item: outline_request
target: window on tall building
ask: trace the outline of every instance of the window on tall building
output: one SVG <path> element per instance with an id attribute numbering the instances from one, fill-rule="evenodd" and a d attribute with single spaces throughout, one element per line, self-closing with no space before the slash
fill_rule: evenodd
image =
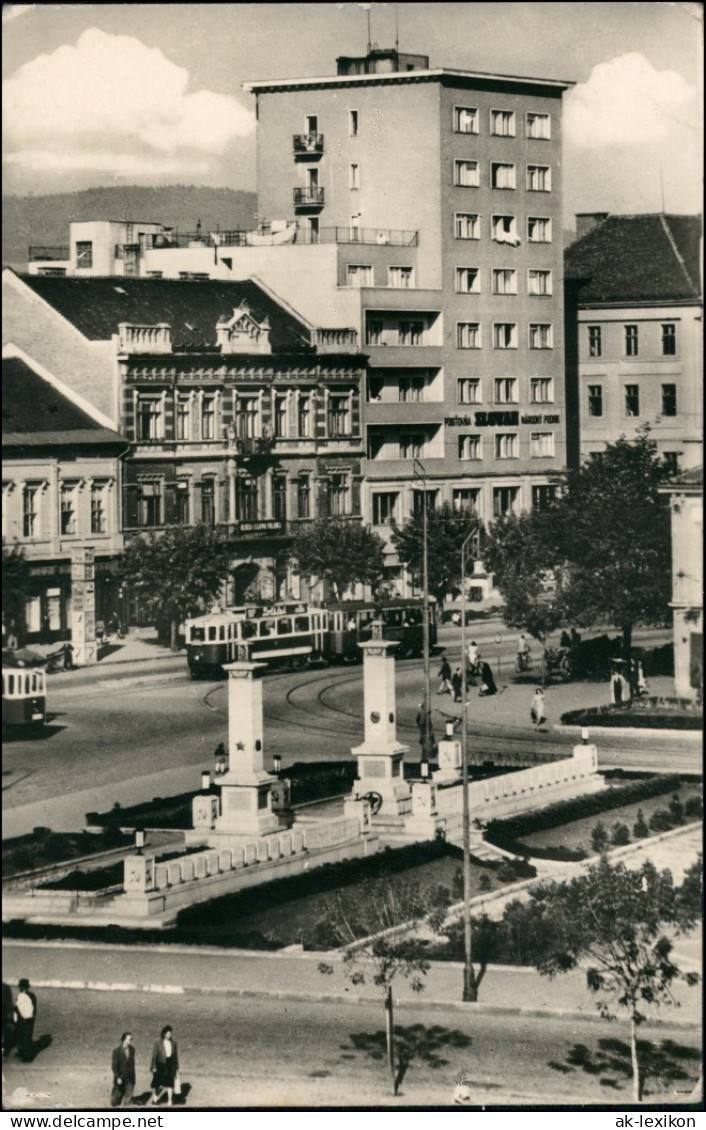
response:
<path id="1" fill-rule="evenodd" d="M 413 515 L 418 518 L 422 516 L 426 505 L 427 512 L 430 512 L 436 508 L 438 500 L 438 491 L 435 489 L 429 489 L 425 490 L 419 489 L 415 489 L 412 493 Z"/>
<path id="2" fill-rule="evenodd" d="M 40 490 L 39 486 L 26 484 L 23 489 L 22 495 L 23 517 L 23 537 L 28 538 L 33 538 L 39 536 L 39 510 Z"/>
<path id="3" fill-rule="evenodd" d="M 627 384 L 624 391 L 625 395 L 625 415 L 628 417 L 637 417 L 640 413 L 640 405 L 639 386 L 636 384 Z"/>
<path id="4" fill-rule="evenodd" d="M 460 239 L 476 239 L 480 238 L 480 227 L 478 214 L 462 212 L 455 213 L 454 224 L 455 238 Z"/>
<path id="5" fill-rule="evenodd" d="M 350 480 L 348 473 L 335 473 L 330 476 L 329 485 L 329 512 L 332 517 L 347 515 L 351 513 L 351 503 Z"/>
<path id="6" fill-rule="evenodd" d="M 661 324 L 662 354 L 666 356 L 672 356 L 676 355 L 676 325 L 672 323 Z"/>
<path id="7" fill-rule="evenodd" d="M 599 418 L 603 416 L 603 390 L 602 385 L 588 385 L 588 413 L 589 417 Z"/>
<path id="8" fill-rule="evenodd" d="M 163 435 L 162 397 L 139 394 L 137 400 L 136 411 L 137 441 L 147 441 L 161 439 Z"/>
<path id="9" fill-rule="evenodd" d="M 211 440 L 216 438 L 216 399 L 215 395 L 204 395 L 202 399 L 201 410 L 201 437 L 205 440 Z"/>
<path id="10" fill-rule="evenodd" d="M 478 134 L 478 112 L 477 108 L 457 106 L 454 109 L 454 132 Z"/>
<path id="11" fill-rule="evenodd" d="M 495 162 L 491 162 L 491 187 L 495 189 L 515 189 L 516 185 L 516 172 L 514 164 Z"/>
<path id="12" fill-rule="evenodd" d="M 517 227 L 517 221 L 515 215 L 493 215 L 491 222 L 492 237 L 494 241 L 508 244 L 512 246 L 516 246 L 520 244 Z"/>
<path id="13" fill-rule="evenodd" d="M 554 501 L 556 494 L 556 488 L 550 484 L 537 484 L 532 486 L 532 510 L 542 510 L 547 508 Z"/>
<path id="14" fill-rule="evenodd" d="M 367 318 L 366 323 L 366 345 L 373 346 L 378 346 L 382 344 L 383 328 L 383 320 Z"/>
<path id="15" fill-rule="evenodd" d="M 464 510 L 469 510 L 475 514 L 479 514 L 480 498 L 480 488 L 455 488 L 452 492 L 452 507 L 455 511 Z"/>
<path id="16" fill-rule="evenodd" d="M 163 482 L 159 480 L 140 483 L 138 513 L 138 522 L 141 527 L 151 527 L 163 525 Z"/>
<path id="17" fill-rule="evenodd" d="M 495 436 L 495 457 L 498 459 L 504 459 L 517 458 L 518 454 L 518 437 L 516 433 L 497 433 Z"/>
<path id="18" fill-rule="evenodd" d="M 474 322 L 461 322 L 457 324 L 457 348 L 462 349 L 477 349 L 481 348 L 481 328 L 480 323 Z"/>
<path id="19" fill-rule="evenodd" d="M 602 326 L 591 325 L 587 327 L 588 331 L 588 349 L 590 357 L 600 357 L 602 354 Z"/>
<path id="20" fill-rule="evenodd" d="M 625 355 L 630 357 L 633 356 L 638 356 L 639 347 L 638 336 L 638 327 L 635 323 L 624 326 L 625 336 Z"/>
<path id="21" fill-rule="evenodd" d="M 191 404 L 189 396 L 179 396 L 176 401 L 175 418 L 175 430 L 176 440 L 185 441 L 190 438 L 190 416 Z"/>
<path id="22" fill-rule="evenodd" d="M 333 394 L 329 397 L 328 408 L 328 436 L 342 436 L 351 434 L 350 399 L 350 394 Z"/>
<path id="23" fill-rule="evenodd" d="M 479 167 L 477 161 L 467 160 L 454 160 L 454 185 L 462 187 L 477 187 L 479 184 Z"/>
<path id="24" fill-rule="evenodd" d="M 531 139 L 551 139 L 551 119 L 549 114 L 544 113 L 528 112 L 526 115 L 526 136 Z"/>
<path id="25" fill-rule="evenodd" d="M 458 435 L 458 458 L 462 461 L 476 461 L 481 459 L 481 435 L 463 434 Z"/>
<path id="26" fill-rule="evenodd" d="M 255 521 L 259 518 L 258 489 L 257 481 L 249 475 L 238 477 L 236 489 L 236 517 L 238 521 Z"/>
<path id="27" fill-rule="evenodd" d="M 91 509 L 91 534 L 105 534 L 107 529 L 106 512 L 107 507 L 106 502 L 107 484 L 104 482 L 98 482 L 94 481 L 91 486 L 91 497 L 90 501 Z"/>
<path id="28" fill-rule="evenodd" d="M 661 401 L 662 405 L 661 410 L 661 415 L 671 417 L 677 415 L 677 385 L 671 384 L 663 384 L 661 388 Z"/>
<path id="29" fill-rule="evenodd" d="M 398 400 L 401 402 L 421 402 L 423 399 L 423 395 L 425 384 L 425 377 L 416 375 L 399 376 L 398 389 Z"/>
<path id="30" fill-rule="evenodd" d="M 378 526 L 394 524 L 397 517 L 397 513 L 399 494 L 398 492 L 381 492 L 372 494 L 372 524 Z"/>
<path id="31" fill-rule="evenodd" d="M 552 348 L 553 342 L 553 332 L 551 324 L 530 323 L 529 328 L 529 345 L 530 349 L 548 349 Z"/>
<path id="32" fill-rule="evenodd" d="M 493 516 L 496 518 L 516 512 L 516 509 L 519 496 L 519 487 L 497 487 L 493 489 Z"/>
<path id="33" fill-rule="evenodd" d="M 544 269 L 530 269 L 528 272 L 528 293 L 531 295 L 541 295 L 546 296 L 552 294 L 552 271 Z"/>
<path id="34" fill-rule="evenodd" d="M 259 398 L 254 396 L 244 396 L 238 395 L 235 410 L 235 427 L 237 436 L 242 439 L 249 439 L 257 437 L 259 433 Z"/>
<path id="35" fill-rule="evenodd" d="M 516 403 L 518 400 L 518 383 L 517 378 L 511 377 L 504 377 L 502 378 L 495 378 L 493 383 L 494 387 L 494 403 Z"/>
<path id="36" fill-rule="evenodd" d="M 480 270 L 476 267 L 456 267 L 456 289 L 457 293 L 480 293 Z"/>
<path id="37" fill-rule="evenodd" d="M 516 323 L 495 323 L 493 326 L 493 347 L 499 349 L 508 349 L 517 347 L 517 327 Z"/>
<path id="38" fill-rule="evenodd" d="M 515 137 L 515 116 L 514 112 L 506 110 L 490 110 L 490 131 L 491 135 Z"/>
<path id="39" fill-rule="evenodd" d="M 408 434 L 402 433 L 399 438 L 399 445 L 400 459 L 409 460 L 422 457 L 424 449 L 424 435 L 420 433 L 418 434 Z"/>
<path id="40" fill-rule="evenodd" d="M 297 417 L 297 435 L 304 438 L 312 436 L 312 399 L 310 395 L 300 395 L 298 400 Z"/>
<path id="41" fill-rule="evenodd" d="M 359 132 L 359 112 L 356 108 L 349 110 L 349 134 L 353 137 L 358 136 Z"/>
<path id="42" fill-rule="evenodd" d="M 527 165 L 527 171 L 526 188 L 530 191 L 551 191 L 551 170 L 550 166 L 531 165 Z"/>
<path id="43" fill-rule="evenodd" d="M 347 268 L 347 286 L 358 288 L 373 286 L 373 269 L 371 265 L 349 264 Z"/>
<path id="44" fill-rule="evenodd" d="M 517 294 L 517 271 L 513 269 L 503 268 L 495 268 L 492 272 L 492 285 L 494 294 L 503 295 L 513 295 Z"/>
<path id="45" fill-rule="evenodd" d="M 274 433 L 276 438 L 286 438 L 288 434 L 288 402 L 286 394 L 275 395 L 273 417 L 274 425 Z"/>
<path id="46" fill-rule="evenodd" d="M 63 483 L 61 487 L 60 498 L 61 524 L 61 535 L 75 535 L 77 532 L 77 520 L 76 516 L 77 502 L 77 483 Z"/>
<path id="47" fill-rule="evenodd" d="M 665 471 L 670 477 L 678 474 L 680 470 L 680 461 L 681 453 L 673 451 L 665 451 L 662 455 Z"/>
<path id="48" fill-rule="evenodd" d="M 534 458 L 537 457 L 550 457 L 554 456 L 555 450 L 555 438 L 553 432 L 532 432 L 530 435 L 530 456 Z"/>
<path id="49" fill-rule="evenodd" d="M 297 517 L 301 519 L 307 519 L 311 517 L 311 487 L 309 475 L 305 474 L 298 476 L 296 486 L 297 508 Z"/>
<path id="50" fill-rule="evenodd" d="M 458 402 L 464 404 L 478 404 L 482 402 L 481 391 L 481 382 L 480 378 L 467 378 L 458 378 L 457 384 Z"/>
<path id="51" fill-rule="evenodd" d="M 77 241 L 76 246 L 76 265 L 77 269 L 81 269 L 92 268 L 93 264 L 93 245 L 92 241 Z"/>
<path id="52" fill-rule="evenodd" d="M 177 479 L 175 489 L 175 520 L 177 524 L 186 525 L 190 524 L 190 500 L 189 483 L 188 479 Z"/>
<path id="53" fill-rule="evenodd" d="M 206 525 L 211 526 L 215 524 L 215 482 L 213 477 L 206 477 L 201 480 L 201 521 Z"/>
<path id="54" fill-rule="evenodd" d="M 405 289 L 413 287 L 414 283 L 414 269 L 410 266 L 390 266 L 388 269 L 388 286 L 392 288 L 398 288 Z"/>
<path id="55" fill-rule="evenodd" d="M 400 321 L 398 328 L 398 344 L 401 346 L 421 346 L 423 342 L 425 326 L 424 322 L 420 321 Z"/>
<path id="56" fill-rule="evenodd" d="M 349 188 L 352 190 L 358 190 L 360 187 L 360 167 L 358 163 L 351 163 L 349 167 Z"/>
<path id="57" fill-rule="evenodd" d="M 530 242 L 545 243 L 551 242 L 552 238 L 552 223 L 550 218 L 542 217 L 528 217 L 527 224 L 528 239 Z"/>
<path id="58" fill-rule="evenodd" d="M 272 481 L 272 514 L 274 519 L 284 522 L 287 518 L 287 480 L 285 475 L 279 474 L 274 474 Z"/>
<path id="59" fill-rule="evenodd" d="M 530 403 L 539 404 L 554 403 L 554 385 L 553 378 L 545 378 L 537 377 L 535 378 L 530 378 Z"/>

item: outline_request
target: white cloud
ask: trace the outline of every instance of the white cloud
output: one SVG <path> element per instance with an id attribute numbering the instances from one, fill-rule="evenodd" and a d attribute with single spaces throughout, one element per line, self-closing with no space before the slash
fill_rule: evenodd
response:
<path id="1" fill-rule="evenodd" d="M 189 72 L 168 60 L 158 48 L 150 48 L 137 39 L 123 35 L 113 36 L 93 27 L 82 33 L 75 46 L 65 45 L 22 66 L 3 86 L 6 140 L 20 150 L 37 151 L 59 150 L 66 144 L 75 151 L 101 148 L 106 152 L 137 145 L 168 155 L 186 149 L 220 156 L 235 138 L 248 135 L 254 128 L 254 116 L 233 97 L 206 91 L 188 92 Z"/>
<path id="2" fill-rule="evenodd" d="M 579 146 L 590 148 L 614 145 L 634 146 L 664 141 L 673 136 L 675 127 L 698 124 L 694 117 L 697 104 L 696 91 L 674 70 L 657 71 L 641 53 L 629 53 L 595 66 L 587 82 L 576 86 L 567 97 L 565 105 L 564 126 L 567 139 Z"/>
<path id="3" fill-rule="evenodd" d="M 199 158 L 192 159 L 181 156 L 145 155 L 94 150 L 89 152 L 84 150 L 21 150 L 5 156 L 4 160 L 7 165 L 15 165 L 29 172 L 53 172 L 60 173 L 77 171 L 106 173 L 115 176 L 164 176 L 188 174 L 193 175 L 207 173 L 210 167 L 207 159 Z"/>

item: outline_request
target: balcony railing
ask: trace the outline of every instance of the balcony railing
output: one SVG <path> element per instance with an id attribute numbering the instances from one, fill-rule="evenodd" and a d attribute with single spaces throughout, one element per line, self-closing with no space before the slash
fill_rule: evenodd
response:
<path id="1" fill-rule="evenodd" d="M 28 258 L 29 262 L 38 261 L 60 261 L 69 260 L 70 256 L 70 246 L 45 246 L 29 245 Z"/>
<path id="2" fill-rule="evenodd" d="M 295 156 L 318 156 L 323 154 L 324 150 L 324 134 L 314 133 L 307 134 L 297 134 L 293 135 L 293 150 Z"/>
<path id="3" fill-rule="evenodd" d="M 310 187 L 308 188 L 294 188 L 293 193 L 293 200 L 295 208 L 310 207 L 321 207 L 324 203 L 324 187 Z"/>
<path id="4" fill-rule="evenodd" d="M 353 352 L 357 351 L 358 334 L 356 330 L 351 328 L 317 328 L 312 333 L 312 342 L 320 353 L 328 353 Z"/>

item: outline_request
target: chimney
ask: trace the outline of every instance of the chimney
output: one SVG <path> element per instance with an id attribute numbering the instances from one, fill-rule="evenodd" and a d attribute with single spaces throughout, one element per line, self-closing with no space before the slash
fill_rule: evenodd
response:
<path id="1" fill-rule="evenodd" d="M 593 213 L 576 213 L 576 238 L 580 239 L 609 217 L 609 213 L 597 212 Z"/>

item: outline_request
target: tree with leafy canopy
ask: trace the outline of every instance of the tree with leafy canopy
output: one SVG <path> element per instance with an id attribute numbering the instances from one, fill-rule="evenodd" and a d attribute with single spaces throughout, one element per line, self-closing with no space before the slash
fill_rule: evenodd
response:
<path id="1" fill-rule="evenodd" d="M 700 978 L 693 972 L 682 973 L 672 960 L 673 942 L 663 930 L 668 926 L 672 932 L 692 929 L 700 918 L 700 901 L 691 893 L 681 894 L 668 870 L 658 872 L 649 860 L 638 870 L 629 870 L 622 863 L 612 864 L 605 855 L 600 862 L 570 881 L 540 885 L 530 892 L 535 914 L 546 924 L 546 944 L 536 963 L 540 972 L 550 977 L 583 966 L 589 991 L 596 995 L 596 1005 L 603 1018 L 615 1018 L 616 1009 L 626 1011 L 629 1021 L 634 1102 L 642 1100 L 642 1082 L 636 1030 L 646 1020 L 645 1007 L 677 1004 L 671 990 L 678 979 L 694 986 Z"/>
<path id="2" fill-rule="evenodd" d="M 442 608 L 446 593 L 453 589 L 462 589 L 461 566 L 461 546 L 469 534 L 477 534 L 477 554 L 483 535 L 482 523 L 471 508 L 454 509 L 447 501 L 439 507 L 427 506 L 427 561 L 429 590 Z M 413 574 L 417 585 L 422 585 L 423 574 L 424 516 L 422 507 L 401 525 L 392 529 L 392 542 L 400 560 Z M 469 552 L 467 560 L 469 573 L 473 568 L 473 553 Z"/>
<path id="3" fill-rule="evenodd" d="M 333 517 L 317 519 L 310 524 L 301 527 L 293 539 L 290 556 L 297 564 L 300 574 L 310 579 L 326 580 L 332 585 L 337 600 L 341 600 L 346 589 L 356 583 L 369 584 L 375 591 L 380 587 L 384 573 L 384 544 L 381 538 L 367 526 Z"/>
<path id="4" fill-rule="evenodd" d="M 494 583 L 504 597 L 503 620 L 508 627 L 526 630 L 543 645 L 549 635 L 562 621 L 562 609 L 559 601 L 560 585 L 548 593 L 545 579 L 548 571 L 553 570 L 557 564 L 549 528 L 550 520 L 548 511 L 540 510 L 531 513 L 509 514 L 497 518 L 489 530 L 484 544 L 483 557 L 486 570 L 493 574 Z"/>
<path id="5" fill-rule="evenodd" d="M 2 614 L 5 627 L 8 633 L 12 628 L 17 635 L 24 634 L 25 622 L 25 607 L 29 591 L 30 568 L 23 547 L 17 544 L 9 545 L 3 543 L 2 552 Z"/>
<path id="6" fill-rule="evenodd" d="M 121 580 L 129 586 L 131 593 L 154 620 L 160 633 L 167 627 L 172 650 L 178 649 L 178 625 L 187 617 L 198 613 L 218 596 L 221 585 L 229 576 L 230 556 L 227 544 L 212 527 L 201 524 L 192 527 L 172 526 L 160 533 L 150 532 L 136 536 L 127 544 L 121 567 Z"/>
<path id="7" fill-rule="evenodd" d="M 364 984 L 368 978 L 380 989 L 384 1005 L 387 1058 L 392 1093 L 396 1095 L 409 1063 L 396 1057 L 393 999 L 393 982 L 398 976 L 408 980 L 414 993 L 424 989 L 424 978 L 430 967 L 426 954 L 431 936 L 439 931 L 445 918 L 450 899 L 448 888 L 439 887 L 424 891 L 417 882 L 382 875 L 369 883 L 363 891 L 339 891 L 326 904 L 324 922 L 328 946 L 344 947 L 343 960 L 345 975 L 354 986 Z M 318 971 L 330 975 L 335 971 L 332 965 L 322 961 Z"/>
<path id="8" fill-rule="evenodd" d="M 671 593 L 671 537 L 668 499 L 658 491 L 670 474 L 646 428 L 641 429 L 635 439 L 620 438 L 600 453 L 592 453 L 584 464 L 565 473 L 559 497 L 549 511 L 554 537 L 553 551 L 557 565 L 566 564 L 566 583 L 561 594 L 565 618 L 584 627 L 609 622 L 622 630 L 624 654 L 629 655 L 633 627 L 639 624 L 668 624 Z"/>

